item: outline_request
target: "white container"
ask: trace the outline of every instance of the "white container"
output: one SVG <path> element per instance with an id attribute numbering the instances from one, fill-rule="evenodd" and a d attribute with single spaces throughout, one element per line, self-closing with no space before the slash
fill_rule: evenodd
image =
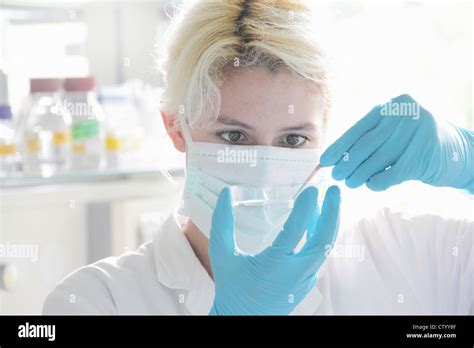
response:
<path id="1" fill-rule="evenodd" d="M 85 78 L 69 78 L 65 80 L 65 89 L 64 104 L 72 118 L 72 170 L 76 170 L 80 171 L 85 170 L 102 170 L 105 164 L 104 145 L 105 136 L 104 127 L 104 121 L 105 117 L 104 112 L 96 97 L 95 88 L 95 80 L 92 76 Z"/>
<path id="2" fill-rule="evenodd" d="M 61 100 L 61 92 L 62 80 L 58 79 L 31 79 L 30 84 L 31 93 L 30 102 L 30 106 L 27 112 L 26 122 L 23 137 L 23 149 L 24 173 L 31 175 L 51 176 L 59 172 L 68 171 L 70 164 L 71 145 L 70 136 L 71 117 L 63 106 Z"/>
<path id="3" fill-rule="evenodd" d="M 141 150 L 142 144 L 138 127 L 138 115 L 129 91 L 125 86 L 109 86 L 101 89 L 99 96 L 99 100 L 106 114 L 105 129 L 106 134 L 105 139 L 105 147 L 107 168 L 112 169 L 128 169 L 137 165 L 137 158 L 136 153 Z"/>

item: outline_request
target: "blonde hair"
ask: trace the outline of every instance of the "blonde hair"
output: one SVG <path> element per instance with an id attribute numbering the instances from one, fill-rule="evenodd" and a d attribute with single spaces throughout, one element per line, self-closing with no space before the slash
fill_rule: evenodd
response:
<path id="1" fill-rule="evenodd" d="M 173 115 L 183 114 L 191 127 L 217 120 L 220 104 L 220 96 L 219 87 L 226 75 L 226 67 L 241 67 L 246 68 L 263 66 L 273 73 L 277 73 L 282 69 L 287 69 L 318 87 L 324 123 L 330 107 L 330 98 L 327 85 L 327 74 L 322 53 L 315 40 L 311 11 L 302 0 L 199 0 L 181 13 L 171 26 L 165 55 L 161 57 L 160 68 L 164 78 L 165 86 L 161 102 L 161 112 Z"/>

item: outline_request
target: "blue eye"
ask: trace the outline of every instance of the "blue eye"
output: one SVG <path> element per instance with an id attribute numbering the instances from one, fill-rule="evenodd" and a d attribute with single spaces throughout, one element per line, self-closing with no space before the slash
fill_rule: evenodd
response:
<path id="1" fill-rule="evenodd" d="M 307 137 L 300 135 L 295 134 L 291 134 L 284 137 L 282 142 L 280 142 L 283 146 L 294 147 L 299 147 L 303 145 L 308 139 Z"/>
<path id="2" fill-rule="evenodd" d="M 218 134 L 225 142 L 230 143 L 237 143 L 247 139 L 246 138 L 245 136 L 242 132 L 238 131 L 223 131 L 218 133 Z"/>

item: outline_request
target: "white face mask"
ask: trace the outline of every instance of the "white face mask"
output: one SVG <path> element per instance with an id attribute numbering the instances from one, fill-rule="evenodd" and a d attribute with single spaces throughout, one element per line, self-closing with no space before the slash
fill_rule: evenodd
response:
<path id="1" fill-rule="evenodd" d="M 241 185 L 264 186 L 273 192 L 272 199 L 291 203 L 289 204 L 272 204 L 253 206 L 234 205 L 235 225 L 235 237 L 238 248 L 245 253 L 254 254 L 259 252 L 271 244 L 291 212 L 292 204 L 291 199 L 319 162 L 320 150 L 314 149 L 296 149 L 268 146 L 248 146 L 212 143 L 194 142 L 191 137 L 187 124 L 181 119 L 182 127 L 187 146 L 187 169 L 185 187 L 179 213 L 190 218 L 193 223 L 209 238 L 210 234 L 212 215 L 220 192 L 226 186 Z"/>

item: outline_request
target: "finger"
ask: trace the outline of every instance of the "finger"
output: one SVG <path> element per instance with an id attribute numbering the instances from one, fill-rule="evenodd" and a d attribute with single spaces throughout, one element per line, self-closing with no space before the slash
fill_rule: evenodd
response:
<path id="1" fill-rule="evenodd" d="M 312 217 L 309 225 L 307 229 L 307 235 L 306 237 L 307 239 L 312 238 L 315 232 L 317 223 L 320 215 L 320 211 L 319 204 L 317 204 L 316 207 L 315 213 Z"/>
<path id="2" fill-rule="evenodd" d="M 425 167 L 423 164 L 421 159 L 426 158 L 423 152 L 430 148 L 427 144 L 426 136 L 418 136 L 415 134 L 410 141 L 401 155 L 395 163 L 385 170 L 370 177 L 366 184 L 368 188 L 374 191 L 382 191 L 408 180 L 419 178 Z M 424 130 L 419 128 L 415 130 L 415 133 Z"/>
<path id="3" fill-rule="evenodd" d="M 374 129 L 365 134 L 349 149 L 347 154 L 343 160 L 339 161 L 332 171 L 332 175 L 335 180 L 343 180 L 349 177 L 359 166 L 362 163 L 387 141 L 396 128 L 401 119 L 397 118 L 386 118 Z"/>
<path id="4" fill-rule="evenodd" d="M 282 250 L 285 252 L 289 252 L 294 250 L 303 236 L 305 231 L 307 230 L 315 214 L 317 205 L 318 190 L 314 187 L 308 187 L 297 197 L 290 215 L 284 225 L 282 230 L 278 235 L 270 248 L 276 250 Z"/>
<path id="5" fill-rule="evenodd" d="M 228 187 L 225 187 L 220 194 L 214 211 L 212 217 L 212 222 L 209 246 L 211 254 L 217 252 L 234 253 L 235 248 L 234 229 L 234 216 L 232 207 L 230 191 Z"/>
<path id="6" fill-rule="evenodd" d="M 331 186 L 327 191 L 323 204 L 322 211 L 317 223 L 315 231 L 310 238 L 308 238 L 302 250 L 304 253 L 312 255 L 312 262 L 314 262 L 314 257 L 320 258 L 322 261 L 324 258 L 325 252 L 327 248 L 332 246 L 336 238 L 340 219 L 340 189 L 336 186 Z"/>
<path id="7" fill-rule="evenodd" d="M 320 165 L 323 167 L 335 165 L 342 157 L 361 136 L 373 129 L 378 125 L 381 120 L 380 111 L 381 106 L 377 106 L 371 110 L 371 111 L 348 130 L 330 146 L 322 155 L 320 159 Z"/>
<path id="8" fill-rule="evenodd" d="M 366 184 L 368 188 L 374 191 L 383 191 L 389 188 L 389 187 L 397 185 L 404 181 L 402 171 L 398 165 L 394 163 L 394 165 L 379 173 L 373 176 L 368 180 Z"/>
<path id="9" fill-rule="evenodd" d="M 404 152 L 405 152 L 416 129 L 415 127 L 407 127 L 406 118 L 404 118 L 398 125 L 396 129 L 387 141 L 373 154 L 362 163 L 346 180 L 346 185 L 351 188 L 356 188 L 367 182 L 371 177 L 385 170 L 389 166 L 394 165 Z"/>

